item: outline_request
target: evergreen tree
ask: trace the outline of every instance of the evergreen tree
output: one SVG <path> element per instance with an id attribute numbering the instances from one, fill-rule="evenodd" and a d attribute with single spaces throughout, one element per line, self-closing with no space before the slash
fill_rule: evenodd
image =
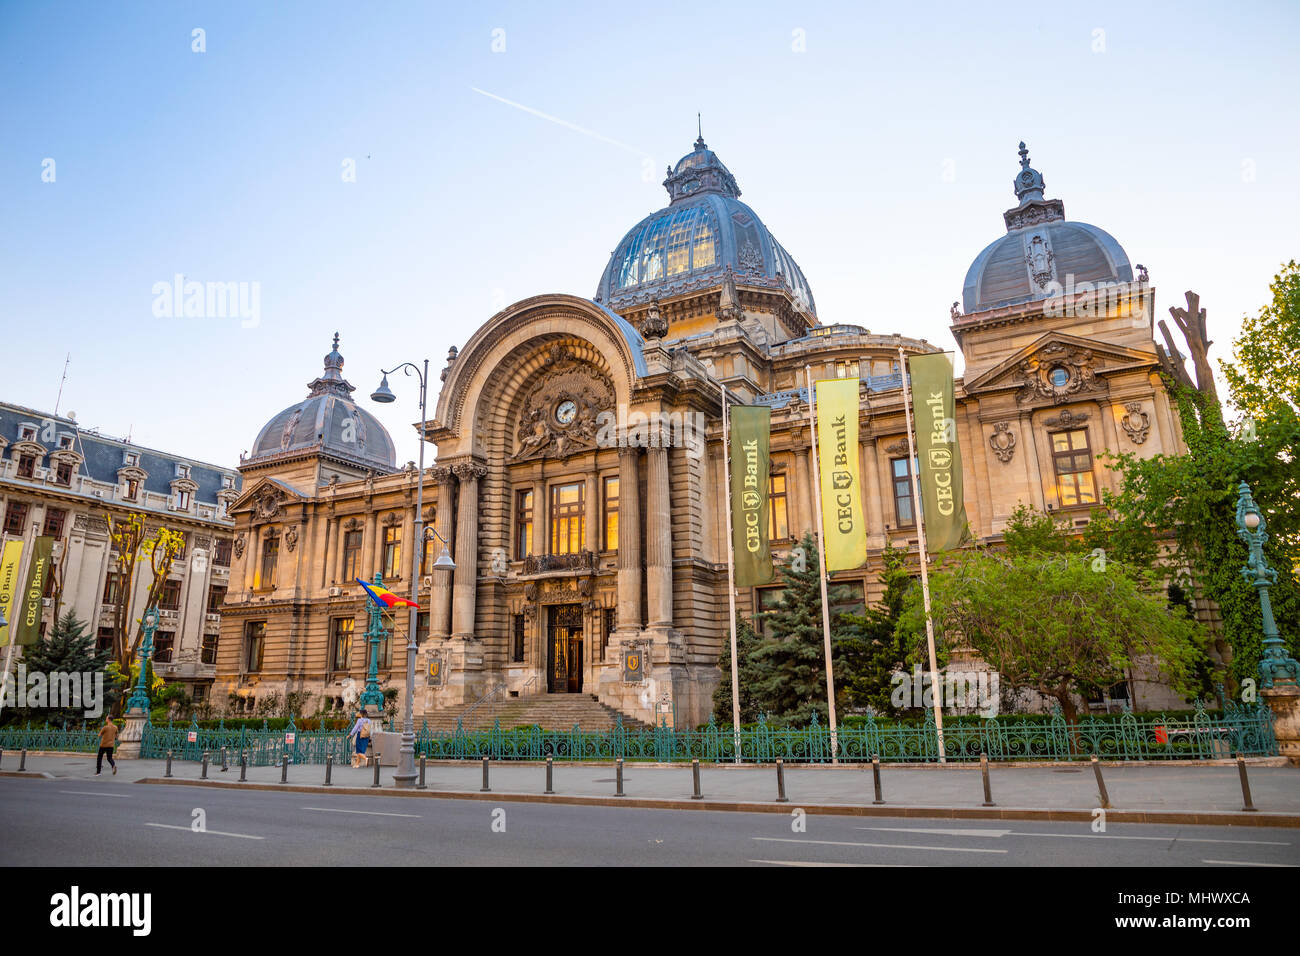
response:
<path id="1" fill-rule="evenodd" d="M 736 637 L 738 654 L 738 681 L 740 696 L 740 719 L 742 724 L 755 722 L 758 718 L 758 709 L 754 701 L 753 694 L 756 672 L 752 655 L 759 642 L 759 637 L 750 620 L 738 617 Z M 715 725 L 730 727 L 733 719 L 732 702 L 730 634 L 724 640 L 722 653 L 719 659 L 721 679 L 713 695 L 713 714 Z"/>
<path id="2" fill-rule="evenodd" d="M 908 643 L 895 629 L 902 611 L 906 594 L 915 584 L 906 566 L 906 552 L 888 543 L 882 555 L 884 566 L 880 577 L 885 586 L 881 600 L 862 614 L 843 614 L 840 619 L 842 632 L 835 644 L 835 671 L 839 694 L 836 698 L 856 707 L 869 707 L 878 714 L 896 715 L 900 710 L 891 703 L 894 672 L 907 669 Z"/>
<path id="3" fill-rule="evenodd" d="M 55 623 L 49 634 L 43 640 L 25 648 L 22 661 L 29 675 L 39 672 L 47 676 L 56 673 L 78 674 L 103 672 L 113 655 L 109 652 L 96 650 L 94 638 L 85 632 L 85 624 L 78 619 L 73 611 L 68 610 Z M 84 721 L 87 707 L 73 708 L 27 707 L 14 711 L 16 719 L 22 721 L 48 721 L 51 725 Z M 112 682 L 106 677 L 104 683 L 105 700 L 101 701 L 104 711 L 108 711 L 110 703 L 109 697 L 116 690 L 110 686 Z"/>

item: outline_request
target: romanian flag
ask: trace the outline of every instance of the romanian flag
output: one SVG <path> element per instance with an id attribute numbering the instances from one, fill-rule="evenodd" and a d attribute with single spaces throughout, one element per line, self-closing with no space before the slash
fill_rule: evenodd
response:
<path id="1" fill-rule="evenodd" d="M 391 609 L 402 606 L 421 608 L 418 604 L 407 599 L 402 598 L 385 588 L 373 584 L 369 584 L 361 579 L 355 579 L 357 583 L 361 585 L 375 602 L 382 607 Z"/>

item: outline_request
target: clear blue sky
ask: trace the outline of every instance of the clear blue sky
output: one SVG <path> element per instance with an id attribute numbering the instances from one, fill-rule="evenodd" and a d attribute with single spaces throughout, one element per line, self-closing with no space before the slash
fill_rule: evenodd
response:
<path id="1" fill-rule="evenodd" d="M 73 356 L 62 405 L 86 425 L 220 464 L 234 464 L 270 415 L 303 397 L 338 329 L 350 381 L 368 395 L 380 366 L 429 357 L 436 382 L 446 354 L 503 305 L 545 291 L 592 296 L 610 252 L 629 227 L 666 202 L 662 169 L 690 149 L 699 110 L 706 140 L 737 177 L 745 199 L 804 268 L 823 320 L 920 335 L 952 348 L 947 315 L 973 256 L 1003 232 L 1021 138 L 1068 217 L 1102 226 L 1152 273 L 1160 316 L 1191 287 L 1203 295 L 1219 357 L 1226 356 L 1242 314 L 1259 310 L 1278 265 L 1300 253 L 1297 3 L 1212 4 L 817 4 L 788 2 L 613 4 L 252 3 L 4 3 L 0 9 L 0 317 L 4 332 L 3 399 L 51 410 L 67 352 Z M 260 324 L 246 329 L 237 318 L 156 318 L 153 287 L 179 273 L 192 280 L 260 283 Z M 401 462 L 416 457 L 414 380 L 396 380 L 399 404 L 372 407 L 393 433 Z M 571 127 L 505 104 L 478 89 L 559 119 Z M 206 52 L 192 53 L 192 29 L 205 30 Z M 356 183 L 342 182 L 343 161 L 356 160 Z M 44 160 L 54 159 L 55 182 L 42 182 Z"/>

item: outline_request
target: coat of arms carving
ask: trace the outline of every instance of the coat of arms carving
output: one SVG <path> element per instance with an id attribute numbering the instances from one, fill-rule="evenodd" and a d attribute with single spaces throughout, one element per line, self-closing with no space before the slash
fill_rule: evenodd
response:
<path id="1" fill-rule="evenodd" d="M 1064 402 L 1071 396 L 1081 392 L 1104 391 L 1108 388 L 1106 381 L 1096 377 L 1096 362 L 1091 350 L 1069 347 L 1060 343 L 1052 343 L 1020 362 L 1016 370 L 1017 379 L 1021 386 L 1017 399 L 1021 404 L 1037 398 L 1051 399 L 1054 403 Z"/>

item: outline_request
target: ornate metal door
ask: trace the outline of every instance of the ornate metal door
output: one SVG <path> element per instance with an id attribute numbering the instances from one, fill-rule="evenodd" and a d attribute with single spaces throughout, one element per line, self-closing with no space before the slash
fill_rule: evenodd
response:
<path id="1" fill-rule="evenodd" d="M 583 632 L 581 605 L 558 605 L 550 608 L 548 670 L 548 691 L 552 693 L 576 693 L 582 690 L 583 650 Z"/>

